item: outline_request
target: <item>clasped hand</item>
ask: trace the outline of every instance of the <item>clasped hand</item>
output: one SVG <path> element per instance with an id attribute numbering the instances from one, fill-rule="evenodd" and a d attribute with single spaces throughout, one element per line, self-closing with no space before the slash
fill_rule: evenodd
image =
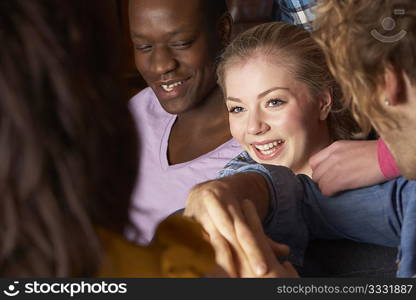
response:
<path id="1" fill-rule="evenodd" d="M 242 196 L 250 194 L 249 189 L 254 187 L 245 185 L 241 177 L 234 175 L 229 178 L 225 178 L 200 184 L 193 188 L 189 194 L 185 211 L 185 215 L 192 217 L 199 221 L 205 229 L 216 252 L 216 259 L 219 266 L 231 277 L 298 277 L 296 270 L 288 261 L 281 263 L 276 259 L 288 256 L 289 249 L 286 245 L 278 244 L 267 237 L 264 233 L 257 209 L 263 209 L 264 203 L 257 203 L 257 207 L 249 200 Z M 253 173 L 249 176 L 261 176 Z M 249 193 L 244 193 L 245 189 Z"/>

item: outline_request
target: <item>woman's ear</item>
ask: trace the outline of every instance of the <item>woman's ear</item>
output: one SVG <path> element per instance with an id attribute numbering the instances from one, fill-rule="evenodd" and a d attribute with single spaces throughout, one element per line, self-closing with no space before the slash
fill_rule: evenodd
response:
<path id="1" fill-rule="evenodd" d="M 220 17 L 217 27 L 218 26 L 217 30 L 218 30 L 220 36 L 221 43 L 224 48 L 230 43 L 231 39 L 233 24 L 233 20 L 231 15 L 227 12 Z"/>
<path id="2" fill-rule="evenodd" d="M 403 76 L 403 72 L 398 71 L 393 65 L 389 64 L 385 69 L 384 76 L 384 99 L 380 99 L 380 101 L 383 101 L 385 105 L 394 106 L 406 100 L 405 81 Z"/>
<path id="3" fill-rule="evenodd" d="M 324 93 L 320 100 L 320 120 L 322 121 L 326 120 L 332 107 L 332 97 L 330 92 L 328 91 Z"/>

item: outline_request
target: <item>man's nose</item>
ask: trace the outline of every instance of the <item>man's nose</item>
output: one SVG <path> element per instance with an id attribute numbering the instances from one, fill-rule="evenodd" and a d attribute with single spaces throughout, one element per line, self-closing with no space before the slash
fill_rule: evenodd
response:
<path id="1" fill-rule="evenodd" d="M 262 115 L 262 112 L 258 111 L 254 111 L 254 112 L 249 113 L 247 128 L 247 133 L 253 135 L 258 135 L 262 134 L 266 132 L 270 129 L 269 125 L 265 121 Z"/>
<path id="2" fill-rule="evenodd" d="M 157 47 L 153 50 L 151 58 L 151 64 L 152 72 L 161 75 L 167 74 L 176 69 L 178 64 L 177 60 L 174 57 L 171 51 L 166 47 Z"/>

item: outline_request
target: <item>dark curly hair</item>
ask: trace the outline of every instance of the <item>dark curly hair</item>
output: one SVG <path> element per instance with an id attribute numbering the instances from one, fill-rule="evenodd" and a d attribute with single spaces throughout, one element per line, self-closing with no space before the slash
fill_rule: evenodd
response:
<path id="1" fill-rule="evenodd" d="M 120 61 L 115 30 L 117 23 L 114 1 L 100 0 L 73 0 L 69 1 L 47 0 L 1 0 L 0 5 L 0 183 L 0 275 L 9 277 L 24 276 L 48 277 L 53 276 L 89 276 L 95 274 L 100 262 L 100 245 L 95 232 L 95 226 L 105 227 L 114 231 L 122 232 L 127 223 L 131 192 L 135 181 L 137 162 L 137 152 L 136 133 L 133 120 L 129 112 L 121 78 Z"/>

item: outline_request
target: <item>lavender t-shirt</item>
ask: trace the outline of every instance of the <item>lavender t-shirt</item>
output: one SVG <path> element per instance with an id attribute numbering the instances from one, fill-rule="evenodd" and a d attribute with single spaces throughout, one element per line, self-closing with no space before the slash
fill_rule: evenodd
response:
<path id="1" fill-rule="evenodd" d="M 138 129 L 140 141 L 140 158 L 138 178 L 133 196 L 133 207 L 130 215 L 133 223 L 140 231 L 139 243 L 146 244 L 152 239 L 157 224 L 166 217 L 177 210 L 184 207 L 188 192 L 195 185 L 201 182 L 214 179 L 219 171 L 232 159 L 242 151 L 240 145 L 232 139 L 213 150 L 193 160 L 184 163 L 169 165 L 167 157 L 167 151 L 169 135 L 176 116 L 164 111 L 151 88 L 146 88 L 130 100 L 130 109 L 134 116 Z"/>

